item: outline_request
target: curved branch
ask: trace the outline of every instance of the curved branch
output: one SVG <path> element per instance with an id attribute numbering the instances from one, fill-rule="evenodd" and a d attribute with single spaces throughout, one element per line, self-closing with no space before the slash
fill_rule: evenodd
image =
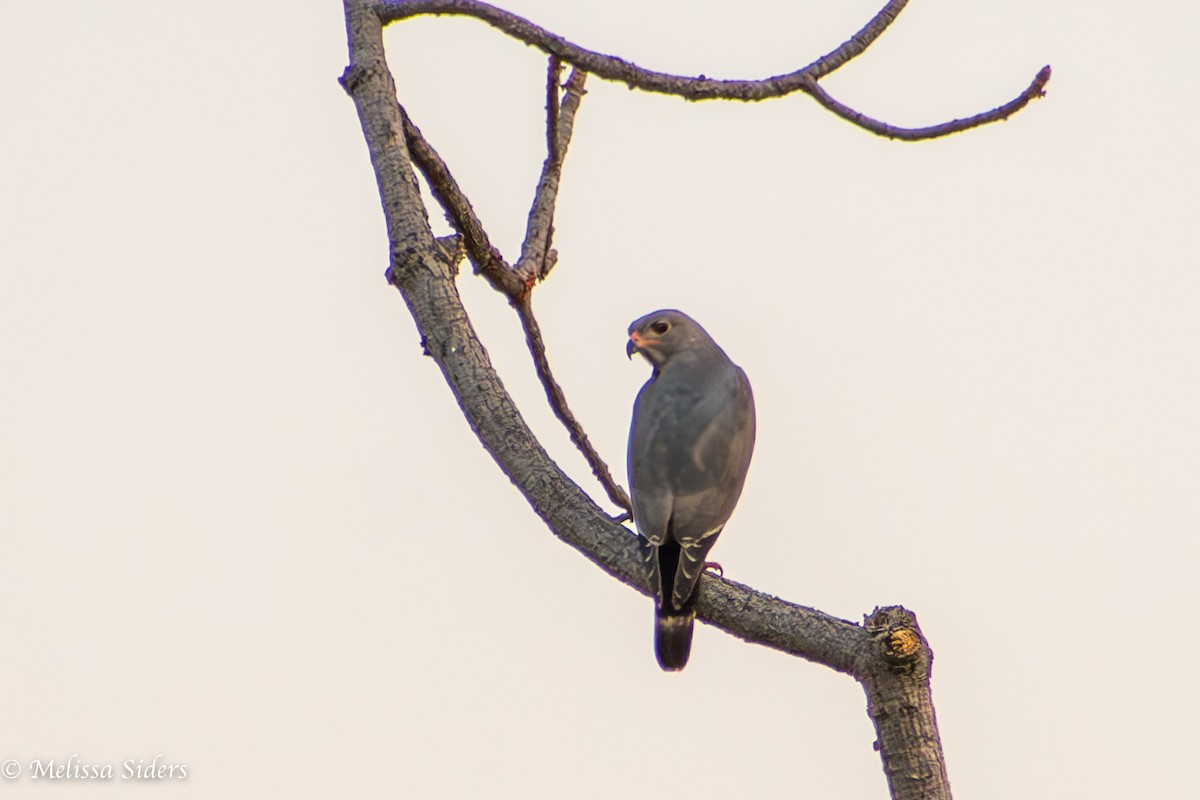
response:
<path id="1" fill-rule="evenodd" d="M 775 98 L 799 92 L 811 95 L 825 108 L 869 132 L 890 138 L 911 141 L 935 138 L 1003 119 L 1041 95 L 1050 75 L 1049 68 L 1043 68 L 1033 83 L 1040 86 L 1036 92 L 1027 92 L 996 109 L 966 118 L 924 127 L 904 128 L 875 120 L 831 98 L 817 83 L 820 79 L 864 52 L 891 24 L 907 4 L 907 0 L 891 0 L 856 34 L 836 49 L 803 68 L 792 72 L 756 80 L 720 80 L 704 76 L 690 77 L 648 70 L 623 59 L 586 49 L 519 16 L 478 0 L 383 0 L 374 6 L 381 21 L 386 23 L 423 15 L 455 15 L 476 18 L 516 39 L 607 80 L 626 83 L 630 88 L 677 96 L 691 101 L 720 99 L 751 102 Z"/>
<path id="2" fill-rule="evenodd" d="M 455 15 L 475 18 L 516 39 L 607 80 L 625 83 L 631 87 L 646 91 L 679 96 L 689 100 L 719 99 L 745 101 L 759 101 L 806 90 L 807 83 L 816 76 L 807 72 L 812 66 L 789 73 L 757 80 L 735 79 L 713 79 L 705 76 L 689 77 L 645 69 L 624 59 L 587 49 L 551 32 L 520 16 L 478 0 L 383 0 L 376 7 L 382 21 L 386 23 L 423 15 Z M 886 21 L 876 31 L 870 22 L 858 35 L 872 27 L 872 32 L 851 56 L 849 42 L 826 57 L 841 56 L 838 66 L 864 50 L 898 14 L 898 7 L 889 17 L 880 12 Z M 907 0 L 892 0 L 884 11 L 907 4 Z"/>
<path id="3" fill-rule="evenodd" d="M 893 126 L 860 113 L 833 98 L 818 84 L 814 83 L 811 93 L 815 100 L 829 111 L 859 127 L 883 137 L 907 141 L 927 140 L 942 137 L 986 124 L 1006 119 L 1023 108 L 1034 99 L 1044 96 L 1046 86 L 1051 76 L 1051 67 L 1047 64 L 1037 75 L 1028 87 L 1015 98 L 1007 103 L 993 109 L 965 118 L 953 120 L 936 125 L 918 128 L 906 128 Z"/>
<path id="4" fill-rule="evenodd" d="M 818 80 L 834 71 L 862 53 L 888 28 L 907 4 L 909 0 L 890 0 L 867 24 L 839 47 L 798 71 L 806 74 L 814 80 Z"/>

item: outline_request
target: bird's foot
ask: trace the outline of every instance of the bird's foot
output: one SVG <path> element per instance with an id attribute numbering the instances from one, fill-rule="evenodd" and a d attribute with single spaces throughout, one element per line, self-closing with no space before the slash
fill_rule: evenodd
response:
<path id="1" fill-rule="evenodd" d="M 708 562 L 706 561 L 703 566 L 703 570 L 716 573 L 718 576 L 723 578 L 723 567 L 717 562 Z"/>

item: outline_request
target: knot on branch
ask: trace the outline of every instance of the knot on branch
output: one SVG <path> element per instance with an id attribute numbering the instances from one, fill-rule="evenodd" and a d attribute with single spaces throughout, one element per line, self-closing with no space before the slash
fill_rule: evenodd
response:
<path id="1" fill-rule="evenodd" d="M 338 78 L 338 82 L 348 94 L 352 95 L 362 83 L 366 79 L 371 75 L 372 71 L 369 67 L 358 65 L 350 65 L 344 71 L 342 75 Z"/>
<path id="2" fill-rule="evenodd" d="M 928 673 L 932 659 L 932 653 L 918 625 L 914 614 L 901 606 L 877 608 L 864 619 L 864 626 L 875 647 L 873 648 L 887 669 L 897 672 L 906 672 L 916 670 Z"/>
<path id="3" fill-rule="evenodd" d="M 917 653 L 921 646 L 921 637 L 914 629 L 903 628 L 890 633 L 887 643 L 887 655 L 899 659 L 909 658 Z"/>
<path id="4" fill-rule="evenodd" d="M 415 247 L 393 243 L 390 253 L 390 263 L 385 272 L 385 276 L 389 284 L 399 287 L 407 286 L 420 271 L 425 262 L 422 251 Z"/>

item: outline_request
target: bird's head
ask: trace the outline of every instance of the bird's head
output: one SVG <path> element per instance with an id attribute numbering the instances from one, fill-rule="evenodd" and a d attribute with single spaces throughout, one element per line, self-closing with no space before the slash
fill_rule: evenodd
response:
<path id="1" fill-rule="evenodd" d="M 638 319 L 629 326 L 629 340 L 625 348 L 629 359 L 636 353 L 640 353 L 656 368 L 661 368 L 675 354 L 712 341 L 701 326 L 681 311 L 668 309 L 654 312 Z"/>

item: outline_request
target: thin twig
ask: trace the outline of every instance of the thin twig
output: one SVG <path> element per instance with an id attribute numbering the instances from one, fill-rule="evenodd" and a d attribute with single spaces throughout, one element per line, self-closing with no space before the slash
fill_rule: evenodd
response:
<path id="1" fill-rule="evenodd" d="M 469 201 L 450 172 L 446 164 L 410 118 L 405 109 L 401 106 L 400 113 L 408 149 L 413 161 L 425 177 L 435 198 L 446 212 L 453 226 L 463 237 L 464 245 L 477 273 L 482 275 L 498 290 L 511 299 L 520 295 L 524 290 L 523 282 L 507 263 L 500 252 L 492 245 L 482 224 Z"/>
<path id="2" fill-rule="evenodd" d="M 721 99 L 743 101 L 759 101 L 799 92 L 811 95 L 829 111 L 874 134 L 909 141 L 934 138 L 996 121 L 1022 107 L 1039 94 L 1024 94 L 992 111 L 927 127 L 903 128 L 878 121 L 832 99 L 817 85 L 817 80 L 861 54 L 894 20 L 908 0 L 891 0 L 853 37 L 838 48 L 809 65 L 793 72 L 757 80 L 718 80 L 704 76 L 688 77 L 644 69 L 626 60 L 583 48 L 521 17 L 478 0 L 381 0 L 374 9 L 384 23 L 422 15 L 458 15 L 476 18 L 521 41 L 606 80 L 623 82 L 632 88 L 678 96 L 688 100 Z M 997 116 L 996 111 L 1011 108 L 1004 116 Z M 1044 68 L 1037 77 L 1049 76 L 1048 68 Z"/>
<path id="3" fill-rule="evenodd" d="M 862 53 L 888 28 L 907 4 L 909 0 L 890 0 L 867 24 L 839 47 L 798 71 L 814 79 L 818 80 L 831 73 Z"/>
<path id="4" fill-rule="evenodd" d="M 572 441 L 581 452 L 612 502 L 627 512 L 632 508 L 626 491 L 615 482 L 608 467 L 593 446 L 569 407 L 562 388 L 553 377 L 540 329 L 533 312 L 531 290 L 535 282 L 546 277 L 555 264 L 555 253 L 551 248 L 554 228 L 553 221 L 563 165 L 572 135 L 574 119 L 584 92 L 585 72 L 574 68 L 565 88 L 565 95 L 560 99 L 561 60 L 551 55 L 548 65 L 546 115 L 547 154 L 531 207 L 521 255 L 515 266 L 516 273 L 525 281 L 527 291 L 514 301 L 538 375 L 554 414 L 566 428 Z"/>
<path id="5" fill-rule="evenodd" d="M 546 88 L 546 101 L 547 123 L 546 127 L 547 149 L 549 160 L 558 161 L 558 117 L 560 105 L 560 83 L 562 67 L 562 61 L 552 54 L 548 61 Z"/>
<path id="6" fill-rule="evenodd" d="M 825 108 L 856 125 L 880 136 L 907 141 L 934 139 L 993 122 L 1003 120 L 1020 110 L 1034 99 L 1044 96 L 1045 87 L 1051 76 L 1051 66 L 1046 66 L 1038 74 L 1030 85 L 1018 96 L 1004 105 L 969 117 L 922 128 L 899 128 L 871 118 L 857 112 L 833 98 L 818 84 L 814 83 L 810 94 Z"/>
<path id="7" fill-rule="evenodd" d="M 546 353 L 545 346 L 540 327 L 532 311 L 532 293 L 527 293 L 514 303 L 524 331 L 528 348 L 533 359 L 538 377 L 544 388 L 549 403 L 555 415 L 566 428 L 572 441 L 584 456 L 597 480 L 601 483 L 611 501 L 625 511 L 631 511 L 631 502 L 627 493 L 614 479 L 609 468 L 592 445 L 582 427 L 569 408 L 563 391 L 553 376 Z"/>
<path id="8" fill-rule="evenodd" d="M 537 374 L 544 387 L 549 404 L 614 504 L 628 512 L 632 506 L 627 494 L 614 480 L 609 469 L 570 410 L 563 391 L 552 375 L 539 327 L 532 312 L 530 290 L 534 281 L 534 264 L 542 279 L 552 264 L 549 248 L 555 201 L 563 161 L 570 138 L 575 114 L 582 96 L 585 73 L 575 70 L 568 81 L 566 95 L 560 107 L 558 101 L 557 71 L 552 62 L 549 74 L 554 102 L 548 104 L 548 145 L 550 149 L 531 211 L 529 227 L 522 255 L 516 270 L 508 266 L 499 252 L 492 246 L 470 203 L 440 157 L 400 106 L 400 110 L 410 154 L 430 185 L 432 192 L 463 237 L 465 246 L 476 268 L 496 289 L 506 295 L 518 313 Z"/>
<path id="9" fill-rule="evenodd" d="M 803 70 L 758 80 L 719 80 L 703 76 L 691 77 L 659 72 L 643 68 L 626 60 L 581 47 L 517 15 L 478 0 L 382 0 L 376 8 L 381 20 L 386 23 L 422 15 L 456 15 L 476 18 L 512 37 L 605 79 L 626 83 L 632 88 L 680 96 L 690 100 L 721 99 L 748 101 L 763 100 L 805 90 L 805 80 L 813 77 Z"/>

